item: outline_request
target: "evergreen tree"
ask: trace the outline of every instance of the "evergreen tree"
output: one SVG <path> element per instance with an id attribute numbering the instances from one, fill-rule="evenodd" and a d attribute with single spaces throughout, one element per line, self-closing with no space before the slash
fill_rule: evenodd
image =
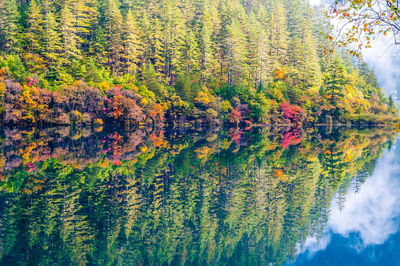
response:
<path id="1" fill-rule="evenodd" d="M 75 21 L 74 17 L 70 9 L 68 4 L 66 4 L 61 12 L 61 31 L 63 42 L 63 51 L 65 58 L 68 61 L 74 58 L 79 58 L 81 50 L 79 48 L 78 44 L 79 42 L 77 34 L 76 35 Z"/>
<path id="2" fill-rule="evenodd" d="M 50 11 L 46 13 L 44 20 L 44 27 L 45 33 L 43 39 L 45 50 L 44 54 L 48 59 L 50 63 L 51 64 L 58 63 L 59 57 L 62 50 L 62 46 L 61 39 L 59 33 L 59 26 L 57 22 L 54 14 Z"/>
<path id="3" fill-rule="evenodd" d="M 268 36 L 270 44 L 269 51 L 269 55 L 271 59 L 271 63 L 272 69 L 277 69 L 282 67 L 286 65 L 287 61 L 288 37 L 287 27 L 284 9 L 280 1 L 276 1 L 273 6 L 273 10 L 271 12 L 271 19 L 269 25 L 269 29 Z"/>
<path id="4" fill-rule="evenodd" d="M 336 58 L 330 62 L 327 70 L 325 76 L 325 83 L 326 87 L 325 90 L 325 94 L 328 99 L 330 103 L 336 107 L 338 103 L 344 95 L 344 88 L 348 81 L 346 75 L 347 74 L 346 69 L 342 61 Z M 334 115 L 337 115 L 336 111 Z"/>
<path id="5" fill-rule="evenodd" d="M 108 0 L 107 4 L 107 19 L 106 24 L 108 44 L 108 49 L 109 59 L 108 63 L 113 72 L 117 74 L 121 71 L 121 55 L 123 50 L 122 41 L 123 19 L 119 8 L 119 4 L 117 0 Z"/>
<path id="6" fill-rule="evenodd" d="M 32 53 L 41 53 L 43 50 L 41 42 L 41 38 L 44 31 L 43 29 L 42 22 L 42 17 L 40 9 L 38 4 L 36 0 L 32 0 L 29 7 L 28 18 L 28 26 L 26 36 L 26 41 L 29 45 L 29 48 Z"/>
<path id="7" fill-rule="evenodd" d="M 247 49 L 246 38 L 244 34 L 238 21 L 233 21 L 232 24 L 227 27 L 227 37 L 225 40 L 225 46 L 227 49 L 227 66 L 228 84 L 230 85 L 232 84 L 241 85 L 241 83 L 246 76 L 248 72 L 247 57 Z"/>
<path id="8" fill-rule="evenodd" d="M 137 24 L 136 26 L 135 18 L 133 14 L 132 10 L 129 10 L 125 19 L 125 24 L 123 36 L 124 47 L 124 51 L 126 63 L 126 67 L 128 72 L 136 72 L 139 68 L 140 57 L 142 53 L 142 45 L 139 30 Z"/>
<path id="9" fill-rule="evenodd" d="M 67 5 L 68 4 L 74 18 L 75 35 L 77 35 L 78 39 L 78 45 L 86 49 L 89 44 L 93 42 L 94 29 L 94 25 L 98 17 L 98 12 L 97 7 L 96 0 L 65 0 Z"/>
<path id="10" fill-rule="evenodd" d="M 4 52 L 10 53 L 12 54 L 18 52 L 19 48 L 18 31 L 18 24 L 19 14 L 17 10 L 17 4 L 16 0 L 2 0 L 0 3 L 0 49 Z"/>

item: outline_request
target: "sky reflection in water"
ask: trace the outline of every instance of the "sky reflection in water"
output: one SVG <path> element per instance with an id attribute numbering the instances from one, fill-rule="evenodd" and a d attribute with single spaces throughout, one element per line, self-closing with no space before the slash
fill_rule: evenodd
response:
<path id="1" fill-rule="evenodd" d="M 386 151 L 378 163 L 373 175 L 364 183 L 357 193 L 354 189 L 354 183 L 346 195 L 346 201 L 341 211 L 336 198 L 333 200 L 329 219 L 323 234 L 319 239 L 315 237 L 308 237 L 294 264 L 296 265 L 400 265 L 400 177 L 400 140 L 390 151 Z"/>
<path id="2" fill-rule="evenodd" d="M 69 128 L 51 128 L 39 130 L 4 129 L 0 144 L 0 265 L 278 265 L 292 262 L 298 265 L 357 265 L 380 264 L 396 265 L 398 256 L 400 203 L 400 182 L 398 176 L 400 142 L 389 152 L 383 152 L 395 140 L 392 130 L 339 128 L 332 131 L 325 128 L 290 129 L 284 128 L 259 128 L 246 132 L 236 129 L 230 129 L 201 132 L 161 131 L 148 133 L 144 131 L 125 132 L 116 130 L 97 132 L 89 130 L 74 131 Z M 333 198 L 339 190 L 341 197 Z"/>

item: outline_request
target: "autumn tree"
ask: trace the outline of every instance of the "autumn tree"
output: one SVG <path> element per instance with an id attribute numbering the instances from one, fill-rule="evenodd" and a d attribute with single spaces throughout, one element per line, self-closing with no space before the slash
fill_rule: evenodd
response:
<path id="1" fill-rule="evenodd" d="M 0 2 L 0 47 L 3 52 L 11 53 L 15 53 L 19 50 L 18 27 L 18 22 L 19 14 L 17 10 L 17 2 L 14 0 L 4 0 Z"/>
<path id="2" fill-rule="evenodd" d="M 339 46 L 347 47 L 351 44 L 355 44 L 355 48 L 350 47 L 351 53 L 354 55 L 360 55 L 360 50 L 363 48 L 371 48 L 371 41 L 380 35 L 391 35 L 395 44 L 400 44 L 400 17 L 399 0 L 379 0 L 375 1 L 367 0 L 346 0 L 344 1 L 335 1 L 332 5 L 329 11 L 329 17 L 337 19 L 342 22 L 338 26 L 338 34 L 337 42 Z"/>
<path id="3" fill-rule="evenodd" d="M 29 48 L 32 54 L 33 52 L 39 53 L 43 52 L 43 50 L 41 42 L 41 38 L 44 31 L 43 28 L 42 22 L 43 22 L 40 8 L 36 0 L 32 0 L 29 7 L 28 18 L 28 26 L 26 36 L 26 41 L 29 45 Z"/>

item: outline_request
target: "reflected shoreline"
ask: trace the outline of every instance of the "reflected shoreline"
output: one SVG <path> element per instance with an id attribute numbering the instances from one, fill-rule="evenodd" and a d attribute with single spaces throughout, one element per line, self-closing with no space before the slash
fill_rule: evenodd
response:
<path id="1" fill-rule="evenodd" d="M 169 130 L 124 132 L 117 129 L 95 132 L 91 129 L 74 131 L 67 127 L 19 130 L 3 128 L 0 143 L 2 168 L 0 186 L 1 209 L 0 214 L 0 264 L 35 264 L 62 259 L 66 264 L 129 264 L 142 265 L 167 264 L 257 264 L 284 264 L 288 259 L 296 257 L 298 244 L 304 243 L 309 235 L 321 235 L 327 222 L 332 198 L 337 194 L 344 195 L 353 181 L 359 189 L 373 172 L 382 153 L 393 144 L 396 135 L 391 129 L 379 128 L 363 129 L 335 127 L 332 131 L 321 128 L 292 129 L 264 127 L 247 130 L 232 128 L 204 132 Z M 338 205 L 344 205 L 345 197 L 339 198 Z"/>

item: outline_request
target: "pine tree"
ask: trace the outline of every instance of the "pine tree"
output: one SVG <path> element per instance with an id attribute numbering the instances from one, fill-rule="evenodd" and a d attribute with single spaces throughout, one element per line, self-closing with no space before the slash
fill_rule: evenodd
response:
<path id="1" fill-rule="evenodd" d="M 18 22 L 19 14 L 17 10 L 17 4 L 16 0 L 2 0 L 0 3 L 0 47 L 1 51 L 9 53 L 14 53 L 18 52 L 19 48 L 18 31 Z"/>
<path id="2" fill-rule="evenodd" d="M 201 23 L 200 36 L 201 63 L 201 76 L 203 80 L 208 78 L 211 75 L 212 71 L 213 60 L 212 43 L 213 26 L 210 9 L 208 2 L 204 0 L 203 12 L 200 23 Z"/>
<path id="3" fill-rule="evenodd" d="M 75 20 L 73 15 L 67 3 L 61 12 L 61 33 L 63 41 L 63 51 L 65 59 L 69 60 L 75 58 L 79 59 L 81 52 L 78 45 L 79 43 L 78 37 L 76 33 Z"/>
<path id="4" fill-rule="evenodd" d="M 280 68 L 285 65 L 286 65 L 287 61 L 288 37 L 285 14 L 284 10 L 280 1 L 276 1 L 272 8 L 271 19 L 269 23 L 269 29 L 268 36 L 270 45 L 269 50 L 269 55 L 271 59 L 271 68 L 274 70 Z"/>
<path id="5" fill-rule="evenodd" d="M 127 66 L 127 72 L 136 72 L 139 68 L 140 57 L 142 53 L 142 45 L 140 37 L 139 29 L 135 22 L 135 18 L 132 11 L 133 10 L 129 10 L 125 19 L 125 24 L 123 37 L 124 45 L 124 50 L 125 58 Z"/>
<path id="6" fill-rule="evenodd" d="M 199 28 L 200 26 L 199 35 L 199 46 L 201 54 L 201 76 L 202 80 L 207 80 L 220 74 L 219 71 L 219 62 L 221 59 L 221 51 L 218 39 L 220 28 L 220 19 L 218 14 L 218 10 L 214 6 L 212 1 L 203 1 L 202 4 L 202 14 L 200 15 Z"/>
<path id="7" fill-rule="evenodd" d="M 163 31 L 165 34 L 165 54 L 166 64 L 165 68 L 167 77 L 171 79 L 175 75 L 184 71 L 184 67 L 185 63 L 184 61 L 185 55 L 185 32 L 186 30 L 185 25 L 185 21 L 182 14 L 180 9 L 177 6 L 175 1 L 168 0 L 165 4 L 165 10 L 164 8 L 165 17 L 164 15 L 165 20 L 163 24 Z"/>
<path id="8" fill-rule="evenodd" d="M 201 68 L 200 63 L 200 52 L 197 40 L 195 35 L 190 29 L 187 33 L 187 37 L 186 38 L 184 55 L 183 59 L 184 65 L 184 72 L 188 73 L 195 74 L 199 73 Z"/>
<path id="9" fill-rule="evenodd" d="M 157 76 L 161 79 L 163 79 L 165 74 L 166 59 L 165 58 L 165 47 L 163 41 L 165 38 L 162 29 L 158 20 L 157 19 L 155 20 L 154 29 L 151 35 L 152 48 L 151 51 L 152 51 L 151 58 L 152 63 Z"/>
<path id="10" fill-rule="evenodd" d="M 94 24 L 98 17 L 98 12 L 96 2 L 96 0 L 66 0 L 66 5 L 67 3 L 74 18 L 75 36 L 77 34 L 78 48 L 87 48 L 88 45 L 93 42 L 94 28 Z"/>
<path id="11" fill-rule="evenodd" d="M 240 85 L 243 80 L 246 76 L 248 72 L 247 59 L 247 46 L 246 39 L 241 27 L 237 21 L 233 21 L 231 25 L 227 27 L 227 37 L 225 40 L 226 43 L 225 46 L 227 50 L 228 78 L 228 84 L 235 84 Z"/>
<path id="12" fill-rule="evenodd" d="M 115 74 L 119 73 L 121 69 L 121 55 L 123 50 L 122 41 L 123 19 L 119 7 L 118 0 L 108 0 L 107 5 L 108 3 L 107 10 L 107 19 L 106 24 L 108 44 L 109 62 L 108 61 L 109 66 Z"/>
<path id="13" fill-rule="evenodd" d="M 43 33 L 44 30 L 42 24 L 42 17 L 40 9 L 36 0 L 32 0 L 29 7 L 28 20 L 28 26 L 26 34 L 26 40 L 29 45 L 29 50 L 30 48 L 31 53 L 41 53 L 43 50 L 41 42 L 41 37 Z"/>
<path id="14" fill-rule="evenodd" d="M 347 84 L 346 69 L 343 62 L 338 59 L 333 59 L 330 63 L 326 72 L 325 81 L 326 88 L 325 89 L 325 94 L 328 99 L 332 105 L 337 106 L 338 101 L 344 96 L 344 86 Z"/>
<path id="15" fill-rule="evenodd" d="M 55 18 L 54 14 L 50 11 L 45 15 L 44 22 L 44 27 L 45 33 L 43 39 L 44 39 L 43 43 L 44 43 L 45 50 L 44 54 L 48 59 L 51 64 L 57 63 L 59 59 L 60 53 L 62 50 L 62 46 L 61 39 L 59 33 L 59 26 Z"/>

